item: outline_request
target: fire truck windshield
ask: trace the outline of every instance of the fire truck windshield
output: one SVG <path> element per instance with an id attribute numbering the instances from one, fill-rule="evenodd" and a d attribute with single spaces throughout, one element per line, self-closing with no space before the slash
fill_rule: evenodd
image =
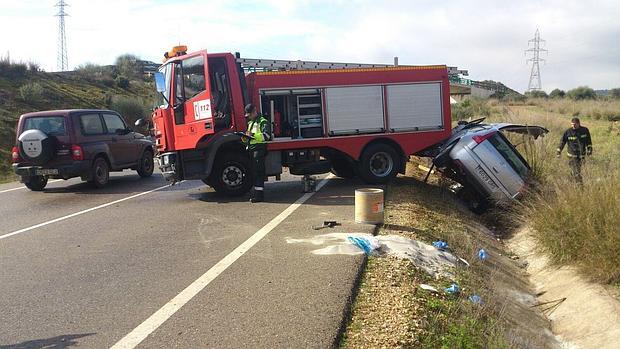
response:
<path id="1" fill-rule="evenodd" d="M 165 85 L 165 90 L 158 95 L 158 105 L 162 108 L 166 108 L 169 106 L 170 94 L 170 88 L 172 76 L 172 64 L 169 63 L 164 65 L 159 68 L 159 72 L 164 75 Z"/>

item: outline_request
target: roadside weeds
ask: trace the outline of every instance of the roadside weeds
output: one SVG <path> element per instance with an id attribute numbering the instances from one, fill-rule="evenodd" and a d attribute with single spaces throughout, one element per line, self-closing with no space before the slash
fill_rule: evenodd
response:
<path id="1" fill-rule="evenodd" d="M 436 185 L 426 184 L 419 180 L 422 174 L 417 172 L 417 164 L 409 163 L 407 176 L 400 177 L 388 187 L 386 205 L 386 221 L 379 231 L 380 235 L 399 235 L 429 243 L 439 239 L 449 242 L 450 251 L 470 262 L 470 267 L 456 269 L 454 280 L 432 278 L 414 266 L 410 261 L 393 258 L 370 257 L 359 288 L 348 327 L 341 343 L 342 348 L 553 348 L 558 346 L 550 331 L 548 322 L 531 307 L 535 302 L 518 261 L 508 258 L 501 243 L 479 222 L 477 217 L 461 208 L 450 192 Z M 454 281 L 460 286 L 460 294 L 452 295 L 443 291 Z M 484 248 L 490 254 L 487 261 L 477 260 L 478 248 Z M 422 283 L 435 287 L 440 292 L 434 293 L 419 288 Z M 483 300 L 478 305 L 467 298 L 476 294 Z"/>

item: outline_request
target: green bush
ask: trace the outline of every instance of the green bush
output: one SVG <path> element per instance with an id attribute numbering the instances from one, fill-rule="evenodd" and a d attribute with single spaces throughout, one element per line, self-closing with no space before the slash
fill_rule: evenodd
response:
<path id="1" fill-rule="evenodd" d="M 620 99 L 620 88 L 614 88 L 610 90 L 610 95 L 611 97 L 616 99 Z"/>
<path id="2" fill-rule="evenodd" d="M 25 77 L 28 70 L 27 64 L 19 62 L 11 62 L 9 57 L 0 57 L 0 75 L 13 79 Z"/>
<path id="3" fill-rule="evenodd" d="M 557 88 L 553 90 L 550 92 L 549 97 L 553 99 L 564 98 L 566 94 L 566 92 Z"/>
<path id="4" fill-rule="evenodd" d="M 120 75 L 116 77 L 115 81 L 117 86 L 121 88 L 125 89 L 129 87 L 129 79 L 126 77 L 122 75 Z"/>
<path id="5" fill-rule="evenodd" d="M 119 112 L 125 119 L 129 125 L 133 125 L 136 120 L 142 118 L 146 117 L 148 114 L 148 108 L 140 98 L 120 96 L 119 95 L 111 97 L 110 102 L 108 108 L 115 111 Z"/>
<path id="6" fill-rule="evenodd" d="M 574 100 L 596 99 L 596 94 L 594 90 L 593 89 L 586 86 L 581 86 L 574 89 L 568 91 L 567 94 L 568 97 Z"/>
<path id="7" fill-rule="evenodd" d="M 35 102 L 40 99 L 44 97 L 45 91 L 43 87 L 39 83 L 35 82 L 31 82 L 21 86 L 19 89 L 19 94 L 22 100 L 26 102 Z"/>
<path id="8" fill-rule="evenodd" d="M 535 90 L 533 91 L 529 91 L 525 93 L 525 96 L 529 98 L 547 98 L 548 96 L 546 92 L 541 90 Z"/>
<path id="9" fill-rule="evenodd" d="M 487 103 L 487 100 L 479 98 L 468 98 L 461 102 L 451 106 L 453 120 L 464 120 L 469 118 L 488 117 L 491 113 L 491 109 Z"/>
<path id="10" fill-rule="evenodd" d="M 115 64 L 119 76 L 124 76 L 130 78 L 138 79 L 143 77 L 143 67 L 140 61 L 139 57 L 129 54 L 125 54 L 117 57 Z"/>

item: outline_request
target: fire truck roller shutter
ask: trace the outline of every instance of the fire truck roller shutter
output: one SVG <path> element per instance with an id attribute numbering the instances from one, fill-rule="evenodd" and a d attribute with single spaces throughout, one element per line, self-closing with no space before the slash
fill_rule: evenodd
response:
<path id="1" fill-rule="evenodd" d="M 355 86 L 353 87 L 334 87 L 325 89 L 327 112 L 329 123 L 329 129 L 328 131 L 330 135 L 340 135 L 381 132 L 384 130 L 383 97 L 381 86 Z"/>
<path id="2" fill-rule="evenodd" d="M 390 85 L 386 87 L 387 94 L 388 122 L 391 131 L 396 132 L 443 129 L 443 114 L 440 82 L 435 82 L 431 83 L 422 83 L 402 85 Z"/>

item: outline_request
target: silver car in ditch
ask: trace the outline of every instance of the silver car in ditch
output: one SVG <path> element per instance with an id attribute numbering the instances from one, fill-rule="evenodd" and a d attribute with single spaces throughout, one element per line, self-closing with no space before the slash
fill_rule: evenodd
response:
<path id="1" fill-rule="evenodd" d="M 443 174 L 461 184 L 460 194 L 470 204 L 470 208 L 475 211 L 482 211 L 491 203 L 505 202 L 517 198 L 522 194 L 531 170 L 528 163 L 504 134 L 504 132 L 511 132 L 529 135 L 535 139 L 547 133 L 548 129 L 538 126 L 533 126 L 504 123 L 490 124 L 483 124 L 484 119 L 479 119 L 468 123 L 462 122 L 454 129 L 451 137 L 442 144 L 438 154 L 433 159 L 433 163 Z"/>

